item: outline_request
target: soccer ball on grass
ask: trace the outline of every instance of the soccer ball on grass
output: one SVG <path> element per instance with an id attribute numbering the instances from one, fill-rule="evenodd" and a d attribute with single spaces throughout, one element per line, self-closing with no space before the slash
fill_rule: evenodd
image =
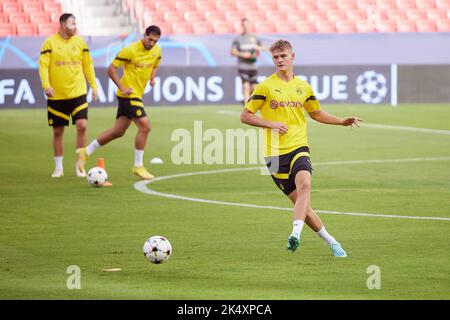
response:
<path id="1" fill-rule="evenodd" d="M 101 187 L 108 179 L 108 177 L 107 173 L 104 168 L 98 167 L 92 167 L 88 172 L 86 177 L 88 182 L 91 186 L 97 187 Z"/>
<path id="2" fill-rule="evenodd" d="M 159 264 L 164 262 L 169 259 L 172 253 L 172 247 L 168 239 L 162 236 L 152 236 L 145 242 L 143 248 L 144 256 L 152 263 Z"/>

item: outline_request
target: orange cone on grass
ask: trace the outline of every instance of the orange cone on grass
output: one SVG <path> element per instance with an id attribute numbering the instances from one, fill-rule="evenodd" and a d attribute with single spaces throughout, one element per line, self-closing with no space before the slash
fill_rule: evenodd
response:
<path id="1" fill-rule="evenodd" d="M 104 158 L 98 158 L 97 162 L 97 166 L 102 168 L 106 170 L 105 165 L 105 163 Z M 104 187 L 108 187 L 112 186 L 112 183 L 108 181 L 105 181 L 102 186 Z"/>

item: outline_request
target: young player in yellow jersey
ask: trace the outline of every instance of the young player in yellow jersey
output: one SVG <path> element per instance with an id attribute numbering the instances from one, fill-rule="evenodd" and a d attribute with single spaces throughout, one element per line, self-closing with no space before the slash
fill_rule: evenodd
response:
<path id="1" fill-rule="evenodd" d="M 77 149 L 85 147 L 87 142 L 87 129 L 88 107 L 86 99 L 87 90 L 86 77 L 92 87 L 93 99 L 97 100 L 97 86 L 93 62 L 87 44 L 81 37 L 76 35 L 77 30 L 75 17 L 69 13 L 63 13 L 60 18 L 60 28 L 58 33 L 46 39 L 42 46 L 39 61 L 39 73 L 43 89 L 48 101 L 48 124 L 53 127 L 53 146 L 55 161 L 55 169 L 51 177 L 56 178 L 63 176 L 63 143 L 64 127 L 69 125 L 69 120 L 72 116 L 72 124 L 76 124 L 77 134 L 76 145 Z M 76 167 L 77 176 L 85 177 L 84 163 L 78 155 Z"/>
<path id="2" fill-rule="evenodd" d="M 143 163 L 143 159 L 144 151 L 148 135 L 151 129 L 150 124 L 143 105 L 142 100 L 143 93 L 148 81 L 153 86 L 155 82 L 155 76 L 161 60 L 161 48 L 156 44 L 161 35 L 161 31 L 158 26 L 152 25 L 146 29 L 142 39 L 120 50 L 108 69 L 108 73 L 110 77 L 118 87 L 117 95 L 119 103 L 116 119 L 114 126 L 102 133 L 85 148 L 80 150 L 83 158 L 86 160 L 95 150 L 113 140 L 123 136 L 132 122 L 135 123 L 138 129 L 135 139 L 135 161 L 132 173 L 143 179 L 152 179 L 153 175 L 148 172 Z M 123 65 L 123 75 L 120 79 L 116 70 Z"/>
<path id="3" fill-rule="evenodd" d="M 311 207 L 310 202 L 312 168 L 309 157 L 309 149 L 307 138 L 305 111 L 315 120 L 322 123 L 346 126 L 358 125 L 360 119 L 356 117 L 338 118 L 322 110 L 311 87 L 307 82 L 295 77 L 293 70 L 293 61 L 295 57 L 291 44 L 285 40 L 278 40 L 272 44 L 269 50 L 277 71 L 258 85 L 247 102 L 241 114 L 241 121 L 246 124 L 264 128 L 266 141 L 266 162 L 273 179 L 276 184 L 289 198 L 294 203 L 293 214 L 293 231 L 288 238 L 287 249 L 294 252 L 300 244 L 300 234 L 305 223 L 327 242 L 335 257 L 345 257 L 348 255 L 336 239 L 327 232 L 319 217 Z M 261 117 L 255 115 L 256 111 L 261 111 Z"/>

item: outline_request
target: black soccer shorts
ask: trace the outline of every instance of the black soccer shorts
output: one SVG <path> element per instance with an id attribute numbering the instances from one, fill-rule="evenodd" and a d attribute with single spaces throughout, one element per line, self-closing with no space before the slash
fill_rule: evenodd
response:
<path id="1" fill-rule="evenodd" d="M 141 99 L 137 98 L 124 98 L 118 97 L 118 108 L 117 112 L 116 119 L 120 117 L 121 116 L 125 116 L 130 119 L 137 118 L 146 117 L 147 115 L 145 111 L 143 103 Z"/>
<path id="2" fill-rule="evenodd" d="M 76 121 L 80 119 L 88 119 L 88 106 L 86 98 L 86 94 L 76 98 L 71 99 L 55 100 L 47 100 L 47 105 L 48 122 L 49 126 L 68 126 L 70 117 L 72 117 L 72 124 L 75 124 Z"/>
<path id="3" fill-rule="evenodd" d="M 298 172 L 302 170 L 309 171 L 312 175 L 312 167 L 309 155 L 309 147 L 303 146 L 289 153 L 278 156 L 268 157 L 265 158 L 266 164 L 274 182 L 281 191 L 288 196 L 293 191 L 296 189 L 295 181 L 295 177 Z"/>

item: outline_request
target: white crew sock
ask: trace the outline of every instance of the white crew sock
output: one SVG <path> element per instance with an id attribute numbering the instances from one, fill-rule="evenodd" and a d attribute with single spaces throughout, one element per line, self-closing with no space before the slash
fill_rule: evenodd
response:
<path id="1" fill-rule="evenodd" d="M 293 222 L 293 226 L 292 235 L 294 235 L 298 238 L 299 238 L 302 231 L 304 225 L 304 221 L 302 220 L 294 220 Z"/>
<path id="2" fill-rule="evenodd" d="M 87 156 L 89 156 L 94 152 L 101 146 L 97 139 L 94 139 L 86 148 L 86 152 Z"/>
<path id="3" fill-rule="evenodd" d="M 135 164 L 133 164 L 137 167 L 143 167 L 143 160 L 144 150 L 141 150 L 135 149 Z"/>
<path id="4" fill-rule="evenodd" d="M 55 166 L 55 170 L 63 170 L 63 156 L 56 156 L 55 158 L 54 156 Z"/>
<path id="5" fill-rule="evenodd" d="M 327 232 L 324 226 L 323 225 L 322 229 L 317 232 L 316 232 L 322 239 L 326 241 L 328 245 L 330 245 L 337 242 L 336 239 Z"/>

